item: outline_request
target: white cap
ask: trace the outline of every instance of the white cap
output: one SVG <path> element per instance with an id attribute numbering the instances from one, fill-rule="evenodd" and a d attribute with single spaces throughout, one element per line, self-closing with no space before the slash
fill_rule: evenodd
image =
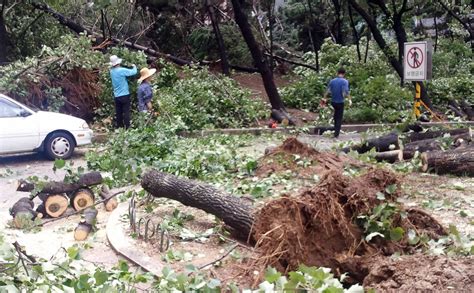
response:
<path id="1" fill-rule="evenodd" d="M 121 64 L 122 61 L 123 60 L 115 55 L 111 55 L 113 56 L 110 56 L 110 66 L 115 66 L 119 64 Z"/>

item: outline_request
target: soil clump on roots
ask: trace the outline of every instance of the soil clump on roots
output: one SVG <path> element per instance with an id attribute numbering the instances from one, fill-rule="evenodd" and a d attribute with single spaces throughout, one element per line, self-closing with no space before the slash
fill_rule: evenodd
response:
<path id="1" fill-rule="evenodd" d="M 331 170 L 342 170 L 345 166 L 362 167 L 363 164 L 345 155 L 339 155 L 329 152 L 320 152 L 308 145 L 300 142 L 294 136 L 285 140 L 282 145 L 278 146 L 263 157 L 259 161 L 258 167 L 255 174 L 260 177 L 266 177 L 273 173 L 284 172 L 288 170 L 293 171 L 299 175 L 304 177 L 316 175 L 320 175 Z"/>
<path id="2" fill-rule="evenodd" d="M 356 222 L 358 216 L 370 214 L 379 205 L 388 202 L 395 203 L 400 194 L 400 180 L 396 174 L 384 169 L 372 168 L 359 177 L 351 178 L 343 175 L 341 169 L 334 169 L 325 173 L 317 185 L 294 196 L 287 195 L 267 203 L 257 214 L 253 229 L 255 238 L 257 242 L 256 247 L 261 257 L 254 262 L 257 267 L 273 266 L 283 273 L 297 269 L 301 263 L 310 266 L 330 267 L 336 274 L 347 272 L 351 278 L 350 283 L 361 283 L 370 272 L 374 256 L 388 256 L 395 252 L 410 252 L 414 248 L 408 244 L 406 233 L 401 240 L 396 242 L 376 236 L 370 243 L 364 240 L 364 231 Z M 400 212 L 394 215 L 392 221 L 392 227 L 401 227 L 406 231 L 412 229 L 435 238 L 446 233 L 438 222 L 426 213 L 417 210 L 405 209 L 400 205 Z M 394 191 L 386 188 L 391 185 L 396 187 Z M 302 150 L 310 155 L 311 150 Z"/>

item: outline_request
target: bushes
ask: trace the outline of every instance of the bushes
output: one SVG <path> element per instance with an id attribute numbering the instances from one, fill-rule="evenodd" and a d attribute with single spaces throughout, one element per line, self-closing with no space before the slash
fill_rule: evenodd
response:
<path id="1" fill-rule="evenodd" d="M 236 82 L 227 77 L 213 75 L 208 70 L 202 69 L 188 68 L 184 70 L 185 78 L 178 80 L 174 83 L 158 89 L 156 96 L 160 105 L 160 112 L 164 114 L 179 117 L 190 130 L 209 128 L 219 128 L 242 127 L 248 126 L 255 122 L 256 120 L 265 116 L 265 107 L 263 101 L 251 99 L 249 92 L 239 87 Z"/>

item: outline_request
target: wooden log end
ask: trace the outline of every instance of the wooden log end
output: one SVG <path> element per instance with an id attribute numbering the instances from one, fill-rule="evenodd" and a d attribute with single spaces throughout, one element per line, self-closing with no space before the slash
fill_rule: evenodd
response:
<path id="1" fill-rule="evenodd" d="M 68 207 L 69 203 L 69 201 L 66 195 L 62 194 L 54 194 L 56 195 L 51 195 L 47 196 L 44 202 L 45 210 L 48 215 L 53 218 L 56 218 L 60 216 L 65 213 Z"/>
<path id="2" fill-rule="evenodd" d="M 428 154 L 426 153 L 422 153 L 420 156 L 420 158 L 422 162 L 421 170 L 424 172 L 427 172 L 429 168 L 428 161 Z"/>
<path id="3" fill-rule="evenodd" d="M 82 222 L 78 224 L 74 231 L 74 239 L 77 241 L 82 241 L 86 239 L 92 230 L 92 225 L 90 225 L 84 222 Z"/>
<path id="4" fill-rule="evenodd" d="M 71 196 L 71 206 L 77 211 L 85 209 L 93 205 L 94 204 L 94 200 L 95 198 L 93 193 L 90 189 L 86 188 L 81 188 L 73 193 Z"/>
<path id="5" fill-rule="evenodd" d="M 116 207 L 117 209 L 118 203 L 118 202 L 116 198 L 112 198 L 110 199 L 105 202 L 104 203 L 105 208 L 107 212 L 113 211 Z"/>

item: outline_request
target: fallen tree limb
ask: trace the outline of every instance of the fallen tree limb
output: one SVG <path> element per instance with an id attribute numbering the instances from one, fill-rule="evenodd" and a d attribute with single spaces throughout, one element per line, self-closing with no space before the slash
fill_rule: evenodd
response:
<path id="1" fill-rule="evenodd" d="M 189 180 L 165 173 L 154 170 L 149 170 L 143 174 L 141 183 L 143 188 L 155 197 L 164 197 L 178 201 L 185 205 L 197 208 L 214 215 L 223 220 L 225 224 L 232 228 L 236 237 L 245 240 L 249 240 L 253 221 L 253 212 L 252 207 L 239 198 L 227 193 L 221 191 L 210 185 L 191 180 Z"/>
<path id="2" fill-rule="evenodd" d="M 108 210 L 109 212 L 113 210 L 118 206 L 118 202 L 116 198 L 112 193 L 111 195 L 109 188 L 106 186 L 108 185 L 103 185 L 101 189 L 99 194 L 101 198 L 102 198 L 104 202 L 104 206 L 107 212 Z"/>
<path id="3" fill-rule="evenodd" d="M 398 135 L 394 133 L 389 134 L 385 135 L 375 138 L 369 139 L 359 144 L 343 148 L 342 151 L 346 153 L 352 150 L 360 153 L 364 153 L 370 151 L 373 147 L 378 152 L 383 152 L 392 150 L 399 149 L 401 144 Z"/>
<path id="4" fill-rule="evenodd" d="M 464 113 L 466 113 L 468 120 L 474 120 L 474 110 L 471 105 L 466 102 L 465 100 L 461 100 L 460 104 L 461 108 L 462 109 Z"/>
<path id="5" fill-rule="evenodd" d="M 40 189 L 39 193 L 46 194 L 54 194 L 67 193 L 72 192 L 81 188 L 100 184 L 103 180 L 100 172 L 92 172 L 81 175 L 80 178 L 75 183 L 71 183 L 55 181 L 46 182 Z M 17 187 L 17 191 L 29 192 L 35 190 L 35 184 L 24 180 L 19 180 Z"/>
<path id="6" fill-rule="evenodd" d="M 77 241 L 81 241 L 85 240 L 93 229 L 95 225 L 98 212 L 95 208 L 88 208 L 84 210 L 84 220 L 81 220 L 81 221 L 75 229 L 74 234 L 74 239 Z"/>
<path id="7" fill-rule="evenodd" d="M 441 137 L 447 134 L 452 135 L 450 136 L 464 134 L 473 132 L 468 128 L 458 128 L 456 129 L 447 129 L 439 130 L 414 133 L 409 134 L 406 139 L 406 142 L 412 142 L 440 137 Z"/>
<path id="8" fill-rule="evenodd" d="M 434 151 L 421 154 L 422 165 L 422 169 L 424 172 L 433 171 L 438 174 L 450 174 L 464 176 L 474 176 L 474 147 L 464 147 L 459 149 L 444 151 Z"/>
<path id="9" fill-rule="evenodd" d="M 391 151 L 379 152 L 374 154 L 373 156 L 376 160 L 380 162 L 383 161 L 387 162 L 392 163 L 398 162 L 403 160 L 403 151 L 401 150 L 393 150 Z"/>
<path id="10" fill-rule="evenodd" d="M 13 218 L 13 222 L 16 228 L 22 228 L 22 219 L 25 218 L 30 219 L 28 220 L 33 220 L 38 217 L 38 218 L 42 218 L 43 214 L 38 212 L 34 210 L 34 204 L 32 200 L 27 197 L 22 197 L 24 198 L 21 198 L 14 204 L 10 210 L 10 214 Z"/>
<path id="11" fill-rule="evenodd" d="M 456 147 L 456 144 L 460 143 L 460 139 L 465 142 L 470 142 L 472 139 L 472 135 L 470 131 L 456 135 L 447 137 L 441 136 L 429 139 L 419 140 L 408 143 L 404 145 L 403 152 L 403 158 L 406 160 L 413 158 L 417 150 L 420 153 L 443 150 L 443 148 L 447 148 Z M 440 134 L 444 135 L 444 133 L 440 133 Z"/>

